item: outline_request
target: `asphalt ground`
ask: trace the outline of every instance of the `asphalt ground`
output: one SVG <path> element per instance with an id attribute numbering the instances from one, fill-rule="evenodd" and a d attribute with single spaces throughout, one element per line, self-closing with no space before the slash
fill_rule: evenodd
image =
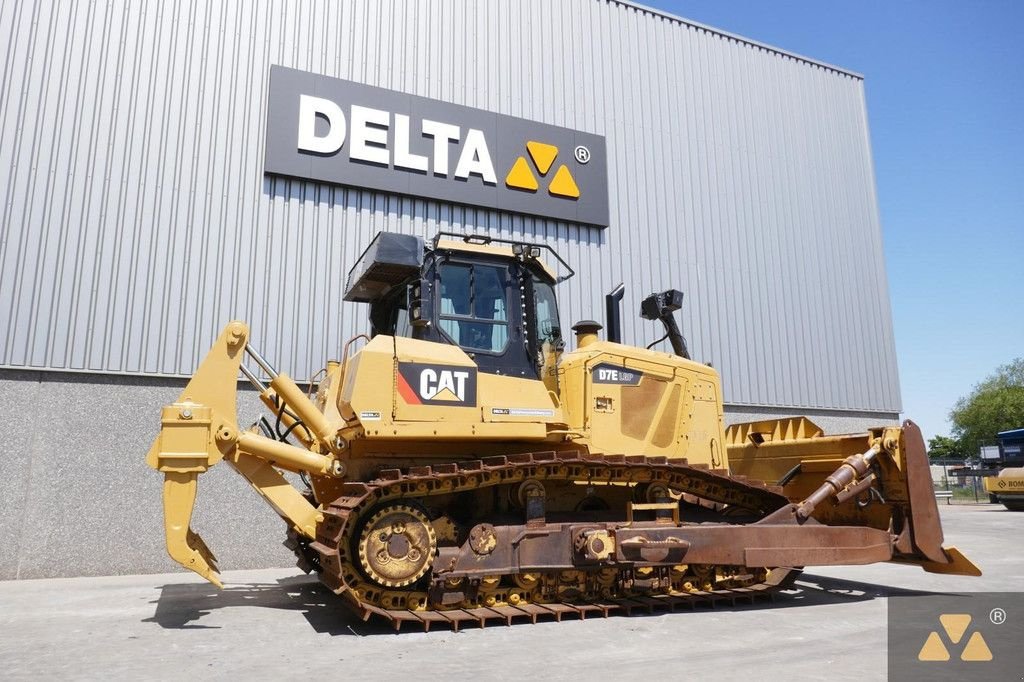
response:
<path id="1" fill-rule="evenodd" d="M 290 569 L 227 572 L 223 592 L 189 573 L 0 582 L 0 678 L 11 680 L 54 676 L 66 679 L 294 678 L 326 674 L 341 680 L 525 679 L 631 679 L 800 680 L 883 679 L 886 675 L 886 615 L 891 596 L 958 592 L 1020 592 L 1024 586 L 1024 513 L 1008 512 L 998 505 L 941 506 L 947 545 L 955 545 L 985 571 L 981 578 L 928 574 L 917 568 L 887 564 L 807 570 L 790 590 L 769 603 L 641 616 L 598 618 L 447 631 L 393 633 L 389 628 L 353 618 L 317 580 Z"/>

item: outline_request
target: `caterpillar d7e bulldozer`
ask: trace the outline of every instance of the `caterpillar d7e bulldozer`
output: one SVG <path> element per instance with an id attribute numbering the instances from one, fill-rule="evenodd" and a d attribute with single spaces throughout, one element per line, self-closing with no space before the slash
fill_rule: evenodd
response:
<path id="1" fill-rule="evenodd" d="M 300 568 L 313 573 L 363 618 L 379 617 L 395 625 L 451 625 L 653 610 L 720 600 L 756 599 L 784 586 L 802 567 L 889 561 L 916 565 L 933 572 L 980 576 L 978 569 L 954 548 L 945 548 L 921 433 L 911 421 L 855 435 L 826 436 L 805 417 L 725 427 L 720 379 L 712 367 L 691 360 L 673 316 L 683 299 L 674 289 L 644 300 L 641 315 L 664 323 L 674 354 L 600 340 L 597 322 L 576 323 L 574 349 L 567 350 L 560 329 L 554 286 L 573 271 L 547 246 L 442 234 L 432 240 L 381 232 L 349 273 L 344 300 L 369 303 L 370 334 L 347 342 L 338 361 L 330 361 L 308 392 L 258 354 L 243 321 L 229 323 L 178 399 L 162 410 L 162 426 L 146 461 L 162 474 L 167 547 L 174 560 L 220 586 L 216 559 L 190 524 L 199 475 L 222 460 L 237 470 L 283 519 Z M 256 387 L 271 416 L 243 429 L 235 416 L 239 372 Z M 299 473 L 309 488 L 293 485 L 283 472 Z"/>

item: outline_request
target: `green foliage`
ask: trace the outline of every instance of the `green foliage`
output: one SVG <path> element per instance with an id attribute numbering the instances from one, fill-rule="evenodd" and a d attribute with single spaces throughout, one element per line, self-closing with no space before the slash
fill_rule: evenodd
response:
<path id="1" fill-rule="evenodd" d="M 960 441 L 956 439 L 944 436 L 936 436 L 928 441 L 928 454 L 930 458 L 939 459 L 939 458 L 950 459 L 964 459 L 967 455 Z"/>
<path id="2" fill-rule="evenodd" d="M 1024 358 L 1018 358 L 1009 364 L 998 368 L 995 373 L 976 386 L 970 395 L 960 398 L 949 413 L 953 425 L 953 435 L 971 456 L 976 456 L 981 445 L 994 442 L 996 434 L 1001 431 L 1024 427 Z"/>

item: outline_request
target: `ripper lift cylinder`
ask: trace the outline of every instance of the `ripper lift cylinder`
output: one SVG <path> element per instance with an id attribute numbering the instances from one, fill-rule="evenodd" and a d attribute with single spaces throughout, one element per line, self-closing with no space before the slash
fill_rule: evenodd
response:
<path id="1" fill-rule="evenodd" d="M 328 448 L 333 450 L 336 432 L 330 425 L 326 418 L 306 396 L 300 388 L 285 373 L 281 373 L 272 378 L 270 386 L 277 395 L 299 418 L 316 438 Z"/>

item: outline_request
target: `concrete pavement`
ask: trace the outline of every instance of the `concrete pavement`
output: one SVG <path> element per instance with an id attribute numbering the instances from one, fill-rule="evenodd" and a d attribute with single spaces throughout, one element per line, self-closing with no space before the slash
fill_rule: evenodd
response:
<path id="1" fill-rule="evenodd" d="M 188 573 L 0 582 L 0 673 L 6 680 L 56 676 L 67 679 L 178 679 L 194 677 L 264 679 L 329 674 L 341 679 L 441 679 L 472 677 L 482 679 L 769 679 L 877 679 L 885 677 L 887 599 L 897 594 L 963 591 L 1019 591 L 1024 582 L 1024 513 L 1006 512 L 1000 505 L 941 507 L 947 543 L 957 546 L 986 572 L 981 578 L 932 575 L 915 568 L 886 565 L 811 570 L 774 603 L 665 614 L 465 630 L 457 634 L 446 631 L 393 633 L 387 628 L 355 619 L 314 579 L 291 570 L 236 571 L 225 574 L 226 589 L 221 591 Z"/>

